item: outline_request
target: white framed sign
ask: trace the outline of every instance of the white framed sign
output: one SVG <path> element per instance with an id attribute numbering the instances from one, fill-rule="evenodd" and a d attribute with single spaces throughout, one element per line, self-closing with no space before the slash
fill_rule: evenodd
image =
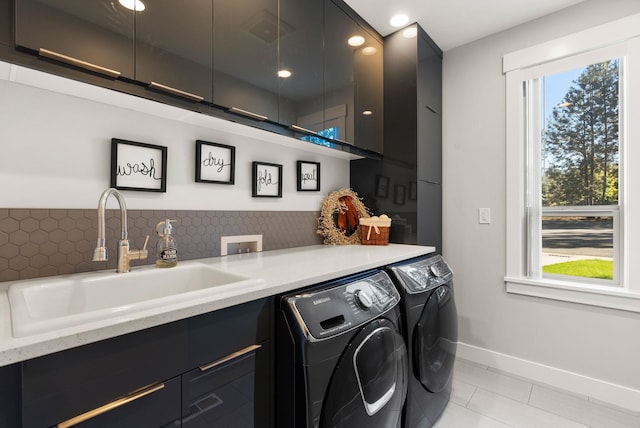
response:
<path id="1" fill-rule="evenodd" d="M 208 142 L 206 141 L 196 140 L 196 171 L 195 182 L 201 182 L 227 184 L 234 184 L 235 166 L 235 147 L 227 145 Z"/>
<path id="2" fill-rule="evenodd" d="M 160 146 L 124 140 L 113 138 L 111 148 L 111 187 L 121 190 L 130 190 L 160 192 L 166 192 L 167 147 Z"/>
<path id="3" fill-rule="evenodd" d="M 316 162 L 301 161 L 297 161 L 297 191 L 320 191 L 320 163 Z"/>
<path id="4" fill-rule="evenodd" d="M 269 163 L 259 162 L 253 161 L 252 186 L 252 197 L 271 197 L 282 198 L 282 165 Z"/>

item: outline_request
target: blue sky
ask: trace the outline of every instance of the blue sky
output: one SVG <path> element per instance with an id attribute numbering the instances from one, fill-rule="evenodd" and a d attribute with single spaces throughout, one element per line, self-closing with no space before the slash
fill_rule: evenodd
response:
<path id="1" fill-rule="evenodd" d="M 577 79 L 578 77 L 586 67 L 581 67 L 575 69 L 560 73 L 547 76 L 544 77 L 544 94 L 545 106 L 544 115 L 547 119 L 552 112 L 553 107 L 557 106 L 562 100 L 564 96 L 567 92 L 573 81 Z"/>

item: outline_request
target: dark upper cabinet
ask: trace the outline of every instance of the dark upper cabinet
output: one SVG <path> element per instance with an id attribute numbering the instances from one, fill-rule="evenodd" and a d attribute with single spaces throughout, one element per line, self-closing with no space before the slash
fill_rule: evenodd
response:
<path id="1" fill-rule="evenodd" d="M 35 51 L 46 57 L 52 57 L 57 61 L 67 62 L 82 68 L 87 68 L 95 72 L 113 77 L 134 78 L 134 12 L 122 6 L 117 1 L 105 0 L 85 0 L 80 2 L 72 0 L 15 0 L 16 14 L 15 33 L 17 46 Z"/>
<path id="2" fill-rule="evenodd" d="M 434 183 L 441 183 L 442 177 L 442 118 L 441 114 L 442 106 L 442 60 L 440 50 L 433 47 L 432 42 L 421 29 L 418 33 L 417 45 L 418 59 L 417 67 L 418 127 L 417 137 L 418 141 L 418 179 Z"/>
<path id="3" fill-rule="evenodd" d="M 441 161 L 441 136 L 442 132 L 441 117 L 441 82 L 442 76 L 441 67 L 442 53 L 418 25 L 394 33 L 386 38 L 385 63 L 385 139 L 384 156 L 405 163 L 408 167 L 417 169 L 417 179 L 434 183 L 440 183 L 442 174 Z"/>
<path id="4" fill-rule="evenodd" d="M 435 246 L 438 253 L 442 253 L 442 207 L 441 168 L 442 146 L 441 102 L 442 52 L 419 26 L 414 25 L 385 37 L 384 68 L 384 155 L 382 160 L 362 159 L 350 161 L 350 186 L 362 197 L 366 205 L 376 214 L 384 213 L 393 217 L 389 242 Z M 388 191 L 381 191 L 379 183 L 386 182 Z"/>
<path id="5" fill-rule="evenodd" d="M 149 84 L 155 89 L 188 99 L 211 102 L 213 100 L 212 87 L 213 52 L 212 40 L 213 30 L 212 24 L 213 6 L 212 0 L 192 0 L 184 2 L 156 0 L 145 0 L 145 10 L 137 13 L 135 31 L 136 49 L 135 62 L 135 80 Z"/>
<path id="6" fill-rule="evenodd" d="M 383 94 L 383 46 L 376 34 L 362 23 L 351 9 L 341 1 L 325 0 L 325 47 L 324 51 L 325 61 L 324 69 L 325 89 L 325 128 L 333 128 L 337 130 L 337 139 L 348 142 L 365 149 L 382 152 Z"/>
<path id="7" fill-rule="evenodd" d="M 279 26 L 279 49 L 278 70 L 282 72 L 290 72 L 290 77 L 279 77 L 279 114 L 278 121 L 285 125 L 296 125 L 316 132 L 324 129 L 324 99 L 323 50 L 323 18 L 324 10 L 322 1 L 312 0 L 279 0 L 280 13 Z"/>
<path id="8" fill-rule="evenodd" d="M 8 0 L 0 0 L 0 44 L 10 45 L 12 38 L 12 1 Z"/>
<path id="9" fill-rule="evenodd" d="M 278 118 L 278 77 L 277 73 L 278 33 L 278 0 L 245 0 L 223 1 L 218 0 L 214 2 L 213 19 L 213 102 L 218 106 L 243 110 L 277 122 Z"/>

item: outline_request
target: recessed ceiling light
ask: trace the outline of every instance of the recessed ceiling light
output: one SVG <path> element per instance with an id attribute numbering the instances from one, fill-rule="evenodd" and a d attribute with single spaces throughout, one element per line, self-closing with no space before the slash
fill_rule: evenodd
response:
<path id="1" fill-rule="evenodd" d="M 417 27 L 415 26 L 413 26 L 403 30 L 402 34 L 404 38 L 409 38 L 407 39 L 414 38 L 417 36 Z"/>
<path id="2" fill-rule="evenodd" d="M 370 110 L 364 110 L 362 113 L 362 115 L 366 116 L 370 116 L 374 113 Z"/>
<path id="3" fill-rule="evenodd" d="M 278 71 L 277 75 L 282 78 L 287 78 L 291 76 L 293 74 L 288 70 L 284 69 Z"/>
<path id="4" fill-rule="evenodd" d="M 377 53 L 377 49 L 375 47 L 371 46 L 368 46 L 362 49 L 362 54 L 368 56 L 369 56 L 373 55 Z"/>
<path id="5" fill-rule="evenodd" d="M 145 10 L 145 6 L 143 2 L 139 0 L 119 0 L 119 3 L 126 8 L 135 11 L 143 11 Z"/>
<path id="6" fill-rule="evenodd" d="M 392 17 L 389 22 L 393 27 L 401 27 L 405 25 L 409 22 L 409 19 L 407 15 L 403 14 L 397 14 Z"/>
<path id="7" fill-rule="evenodd" d="M 348 44 L 351 46 L 358 47 L 356 46 L 361 46 L 365 41 L 364 37 L 357 35 L 358 36 L 353 36 L 348 39 Z"/>

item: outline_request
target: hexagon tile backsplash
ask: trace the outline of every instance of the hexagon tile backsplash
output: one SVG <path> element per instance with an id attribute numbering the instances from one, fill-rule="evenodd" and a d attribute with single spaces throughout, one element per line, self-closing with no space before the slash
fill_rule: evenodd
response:
<path id="1" fill-rule="evenodd" d="M 97 211 L 93 209 L 0 209 L 0 282 L 89 271 L 115 268 L 116 244 L 120 234 L 119 210 L 107 210 L 106 225 L 106 238 L 111 260 L 107 262 L 92 262 L 92 258 L 97 238 Z M 128 233 L 132 249 L 142 247 L 146 235 L 150 236 L 148 247 L 150 257 L 146 260 L 133 262 L 133 266 L 155 263 L 155 248 L 157 240 L 155 229 L 157 223 L 167 218 L 178 220 L 174 225 L 174 235 L 178 245 L 179 260 L 184 260 L 220 256 L 220 236 L 263 234 L 263 250 L 270 250 L 318 244 L 322 243 L 321 237 L 316 234 L 318 212 L 276 211 L 201 211 L 167 210 L 128 210 Z"/>

